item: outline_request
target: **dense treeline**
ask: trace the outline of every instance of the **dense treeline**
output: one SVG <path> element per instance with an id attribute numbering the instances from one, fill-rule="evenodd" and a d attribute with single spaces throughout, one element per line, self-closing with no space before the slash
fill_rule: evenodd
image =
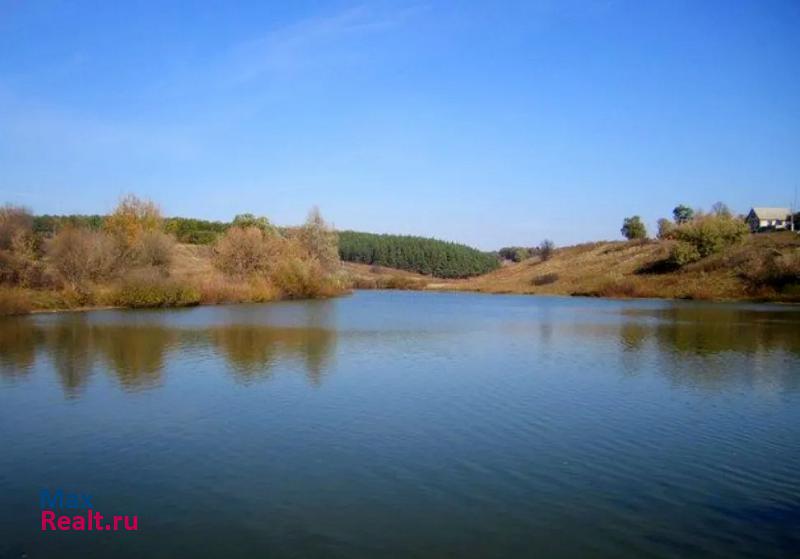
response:
<path id="1" fill-rule="evenodd" d="M 165 218 L 164 226 L 165 230 L 174 235 L 178 241 L 184 243 L 205 245 L 214 243 L 220 235 L 226 231 L 231 224 L 218 221 L 211 221 L 191 218 L 173 217 Z"/>
<path id="2" fill-rule="evenodd" d="M 206 245 L 214 243 L 221 234 L 231 227 L 232 223 L 180 217 L 168 217 L 163 219 L 163 231 L 175 236 L 177 242 Z M 104 226 L 107 216 L 101 215 L 82 215 L 78 214 L 66 215 L 53 215 L 45 214 L 33 216 L 33 231 L 38 234 L 47 235 L 54 235 L 60 230 L 66 227 L 75 227 L 93 230 L 101 230 Z"/>
<path id="3" fill-rule="evenodd" d="M 105 216 L 101 215 L 81 215 L 77 214 L 69 215 L 53 215 L 45 214 L 43 215 L 37 215 L 32 217 L 32 225 L 34 233 L 44 235 L 53 235 L 61 229 L 65 227 L 77 227 L 95 230 L 100 230 L 103 226 Z"/>
<path id="4" fill-rule="evenodd" d="M 498 268 L 499 262 L 495 255 L 483 252 L 465 245 L 428 238 L 411 236 L 366 233 L 350 231 L 339 232 L 339 256 L 345 261 L 391 267 L 443 278 L 463 278 L 482 274 Z"/>

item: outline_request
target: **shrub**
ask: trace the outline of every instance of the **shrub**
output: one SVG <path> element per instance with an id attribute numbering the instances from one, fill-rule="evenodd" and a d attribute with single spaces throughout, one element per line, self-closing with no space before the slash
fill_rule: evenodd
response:
<path id="1" fill-rule="evenodd" d="M 38 238 L 33 235 L 33 218 L 28 210 L 19 206 L 6 205 L 0 208 L 0 282 L 10 284 L 28 286 L 39 286 L 43 281 L 43 270 L 39 260 L 39 245 Z"/>
<path id="2" fill-rule="evenodd" d="M 678 242 L 672 249 L 668 259 L 668 263 L 674 266 L 679 267 L 695 262 L 701 259 L 700 253 L 694 245 L 687 242 Z"/>
<path id="3" fill-rule="evenodd" d="M 172 261 L 175 241 L 171 235 L 155 230 L 145 231 L 141 236 L 136 247 L 136 259 L 139 264 L 146 266 L 151 266 L 166 269 Z"/>
<path id="4" fill-rule="evenodd" d="M 704 215 L 682 224 L 675 228 L 674 238 L 685 243 L 691 244 L 696 250 L 700 258 L 704 258 L 744 239 L 749 233 L 749 229 L 743 221 L 722 215 L 718 216 L 712 215 Z"/>
<path id="5" fill-rule="evenodd" d="M 224 273 L 231 276 L 242 278 L 255 273 L 266 272 L 280 250 L 279 238 L 266 236 L 262 230 L 256 227 L 241 228 L 232 226 L 216 244 L 214 250 L 214 264 Z"/>
<path id="6" fill-rule="evenodd" d="M 657 235 L 659 239 L 665 240 L 673 238 L 674 233 L 675 229 L 675 224 L 671 221 L 665 218 L 658 219 L 658 233 Z"/>
<path id="7" fill-rule="evenodd" d="M 535 286 L 541 286 L 548 285 L 554 283 L 559 280 L 559 275 L 556 273 L 549 273 L 533 278 L 530 283 Z"/>
<path id="8" fill-rule="evenodd" d="M 11 240 L 10 250 L 0 250 L 0 283 L 30 287 L 40 287 L 46 283 L 45 273 L 39 255 L 39 245 L 38 238 L 28 233 L 18 231 Z"/>
<path id="9" fill-rule="evenodd" d="M 59 279 L 66 284 L 74 288 L 83 287 L 87 282 L 110 278 L 113 275 L 120 261 L 120 256 L 117 244 L 114 239 L 104 232 L 72 227 L 65 227 L 48 243 L 46 251 L 51 265 Z"/>
<path id="10" fill-rule="evenodd" d="M 749 285 L 752 291 L 765 287 L 769 287 L 779 291 L 783 291 L 795 289 L 800 285 L 800 250 L 795 250 L 789 253 L 782 253 L 778 251 L 773 251 L 760 256 L 757 260 L 748 262 L 742 266 L 741 275 Z"/>
<path id="11" fill-rule="evenodd" d="M 129 279 L 119 285 L 111 297 L 112 304 L 131 308 L 172 307 L 192 306 L 200 303 L 200 294 L 198 290 L 190 286 L 153 276 L 142 276 Z"/>
<path id="12" fill-rule="evenodd" d="M 33 225 L 33 218 L 31 214 L 27 209 L 23 207 L 6 204 L 0 208 L 0 250 L 11 250 L 14 239 L 22 235 L 27 235 L 31 233 Z"/>
<path id="13" fill-rule="evenodd" d="M 272 274 L 272 280 L 276 287 L 288 298 L 313 298 L 332 295 L 336 291 L 319 262 L 314 259 L 305 260 L 295 257 L 291 257 L 282 261 L 277 265 Z"/>

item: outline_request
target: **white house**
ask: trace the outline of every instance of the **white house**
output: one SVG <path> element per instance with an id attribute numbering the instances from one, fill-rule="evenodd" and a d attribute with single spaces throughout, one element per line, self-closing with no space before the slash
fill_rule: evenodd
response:
<path id="1" fill-rule="evenodd" d="M 761 207 L 755 207 L 750 210 L 746 220 L 752 232 L 790 229 L 792 222 L 791 210 L 787 208 Z"/>

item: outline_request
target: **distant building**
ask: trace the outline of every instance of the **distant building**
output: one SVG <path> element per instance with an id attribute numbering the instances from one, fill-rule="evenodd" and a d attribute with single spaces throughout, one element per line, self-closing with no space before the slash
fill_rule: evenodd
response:
<path id="1" fill-rule="evenodd" d="M 792 224 L 792 216 L 790 208 L 760 207 L 753 207 L 747 216 L 746 220 L 752 232 L 770 231 L 779 230 L 787 230 L 791 228 Z"/>

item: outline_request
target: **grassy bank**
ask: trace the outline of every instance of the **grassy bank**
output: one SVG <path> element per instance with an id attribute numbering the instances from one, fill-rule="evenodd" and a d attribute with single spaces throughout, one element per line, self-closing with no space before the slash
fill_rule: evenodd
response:
<path id="1" fill-rule="evenodd" d="M 272 301 L 282 299 L 329 297 L 347 292 L 348 284 L 341 270 L 336 233 L 324 221 L 315 208 L 303 225 L 290 228 L 276 228 L 266 218 L 245 214 L 237 215 L 210 244 L 180 244 L 169 227 L 174 221 L 164 220 L 153 202 L 129 196 L 122 200 L 116 210 L 107 216 L 84 216 L 35 218 L 28 209 L 12 206 L 0 206 L 0 314 L 11 315 L 36 311 L 112 307 L 136 308 L 179 307 L 206 304 Z"/>
<path id="2" fill-rule="evenodd" d="M 547 261 L 537 257 L 509 263 L 491 273 L 465 280 L 448 280 L 385 267 L 345 263 L 334 278 L 320 283 L 310 275 L 283 269 L 287 276 L 279 281 L 264 277 L 232 278 L 215 268 L 212 247 L 177 243 L 166 276 L 132 278 L 93 286 L 88 290 L 0 287 L 0 314 L 17 314 L 40 310 L 62 310 L 92 307 L 175 307 L 191 305 L 273 301 L 301 297 L 330 297 L 355 289 L 459 290 L 493 293 L 588 296 L 626 298 L 666 298 L 708 300 L 736 300 L 800 302 L 800 236 L 790 233 L 751 235 L 742 243 L 678 269 L 672 269 L 667 261 L 675 242 L 670 240 L 601 242 L 556 249 Z"/>
<path id="3" fill-rule="evenodd" d="M 34 288 L 4 285 L 0 286 L 0 315 L 24 314 L 39 311 L 78 310 L 97 308 L 142 308 L 179 307 L 215 304 L 265 302 L 301 298 L 326 298 L 346 293 L 351 282 L 344 272 L 333 274 L 322 274 L 301 264 L 282 266 L 269 275 L 234 277 L 227 276 L 214 266 L 212 248 L 208 246 L 177 244 L 167 270 L 155 273 L 151 270 L 133 270 L 127 277 L 105 282 L 87 284 L 78 289 L 67 286 Z"/>

